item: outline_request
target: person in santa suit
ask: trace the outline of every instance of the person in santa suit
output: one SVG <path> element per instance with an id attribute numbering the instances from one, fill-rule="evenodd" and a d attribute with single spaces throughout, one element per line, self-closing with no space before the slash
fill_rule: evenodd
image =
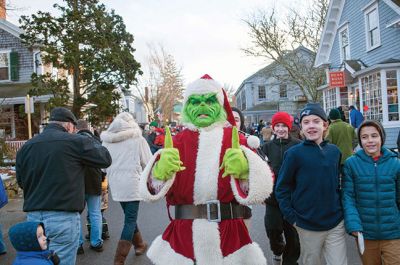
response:
<path id="1" fill-rule="evenodd" d="M 272 191 L 272 174 L 268 165 L 251 148 L 243 135 L 238 135 L 235 123 L 225 92 L 220 85 L 209 76 L 205 75 L 191 84 L 185 89 L 183 105 L 182 122 L 186 128 L 171 139 L 168 129 L 165 140 L 165 148 L 156 152 L 143 171 L 140 182 L 140 192 L 143 200 L 154 201 L 166 197 L 168 212 L 174 208 L 175 212 L 174 218 L 169 214 L 171 221 L 164 233 L 156 238 L 146 254 L 155 265 L 181 264 L 186 265 L 220 265 L 224 264 L 263 265 L 268 264 L 259 245 L 252 241 L 243 220 L 248 217 L 250 211 L 246 205 L 262 203 Z M 230 122 L 228 126 L 226 120 Z"/>

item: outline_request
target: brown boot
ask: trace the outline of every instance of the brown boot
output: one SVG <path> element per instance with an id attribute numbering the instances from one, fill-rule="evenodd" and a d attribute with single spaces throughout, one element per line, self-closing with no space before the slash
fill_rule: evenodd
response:
<path id="1" fill-rule="evenodd" d="M 119 240 L 117 248 L 114 259 L 114 265 L 124 265 L 126 257 L 128 256 L 132 243 L 126 240 Z"/>
<path id="2" fill-rule="evenodd" d="M 140 232 L 138 230 L 134 235 L 132 241 L 133 245 L 135 249 L 135 255 L 137 256 L 141 255 L 145 253 L 147 249 L 147 244 L 143 239 Z"/>

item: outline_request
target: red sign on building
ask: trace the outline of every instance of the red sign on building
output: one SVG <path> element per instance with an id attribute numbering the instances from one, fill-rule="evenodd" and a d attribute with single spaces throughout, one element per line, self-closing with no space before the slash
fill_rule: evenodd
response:
<path id="1" fill-rule="evenodd" d="M 332 87 L 345 87 L 345 75 L 344 71 L 337 71 L 335 72 L 329 72 L 329 86 Z"/>

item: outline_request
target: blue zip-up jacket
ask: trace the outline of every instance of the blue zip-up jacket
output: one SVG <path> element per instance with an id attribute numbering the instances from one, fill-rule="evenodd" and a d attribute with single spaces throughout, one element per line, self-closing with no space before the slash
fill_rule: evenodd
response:
<path id="1" fill-rule="evenodd" d="M 282 213 L 288 222 L 304 229 L 314 231 L 326 231 L 335 227 L 343 220 L 343 216 L 340 198 L 339 183 L 339 168 L 341 156 L 339 149 L 334 145 L 324 141 L 319 145 L 312 141 L 305 140 L 301 143 L 292 147 L 285 153 L 283 163 L 278 176 L 275 193 L 277 199 Z"/>
<path id="2" fill-rule="evenodd" d="M 372 240 L 381 240 L 400 239 L 400 162 L 396 155 L 387 149 L 382 147 L 382 155 L 376 162 L 362 150 L 346 160 L 344 168 L 343 203 L 346 231 L 349 233 L 357 231 L 363 232 L 364 238 Z"/>

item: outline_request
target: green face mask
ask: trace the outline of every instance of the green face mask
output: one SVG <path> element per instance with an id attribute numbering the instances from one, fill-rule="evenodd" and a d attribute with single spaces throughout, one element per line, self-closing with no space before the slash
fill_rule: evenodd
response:
<path id="1" fill-rule="evenodd" d="M 216 93 L 210 93 L 208 94 L 191 95 L 188 99 L 185 105 L 183 110 L 182 121 L 184 122 L 191 123 L 200 128 L 207 127 L 213 124 L 213 123 L 226 120 L 226 113 L 219 102 L 217 98 Z"/>

